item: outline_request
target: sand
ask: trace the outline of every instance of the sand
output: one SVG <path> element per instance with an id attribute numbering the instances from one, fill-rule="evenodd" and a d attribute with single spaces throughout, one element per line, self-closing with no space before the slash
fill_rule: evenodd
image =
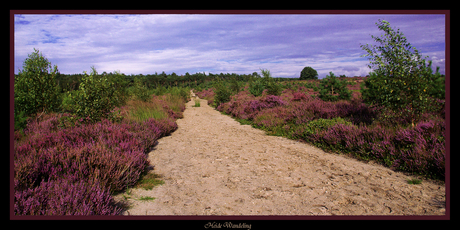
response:
<path id="1" fill-rule="evenodd" d="M 128 215 L 445 215 L 445 184 L 440 182 L 425 180 L 420 184 L 408 184 L 407 180 L 416 177 L 395 171 L 377 164 L 363 162 L 346 156 L 326 152 L 308 144 L 280 137 L 268 136 L 265 132 L 240 123 L 208 106 L 205 100 L 201 100 L 201 107 L 191 107 L 198 98 L 194 97 L 187 103 L 183 119 L 177 120 L 178 128 L 171 136 L 163 137 L 149 156 L 153 169 L 149 172 L 158 174 L 165 183 L 148 190 L 137 188 L 132 190 L 127 201 L 130 206 L 123 214 Z M 140 197 L 155 197 L 153 201 L 141 201 Z M 115 199 L 120 199 L 124 194 L 119 194 Z"/>

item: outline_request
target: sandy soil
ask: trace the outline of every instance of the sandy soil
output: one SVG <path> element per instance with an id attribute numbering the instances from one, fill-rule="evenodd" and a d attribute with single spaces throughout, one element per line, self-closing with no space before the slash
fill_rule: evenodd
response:
<path id="1" fill-rule="evenodd" d="M 148 155 L 154 168 L 151 172 L 160 175 L 165 184 L 156 187 L 151 190 L 133 189 L 128 200 L 130 207 L 124 214 L 129 215 L 445 215 L 445 184 L 424 180 L 422 184 L 414 185 L 408 184 L 406 179 L 415 178 L 375 164 L 361 162 L 355 159 L 323 151 L 310 145 L 280 137 L 268 136 L 262 131 L 240 123 L 208 106 L 205 100 L 201 100 L 201 107 L 192 107 L 194 100 L 187 103 L 183 119 L 176 120 L 179 128 L 172 135 L 160 139 L 154 151 Z M 138 199 L 143 196 L 156 197 L 154 201 L 142 201 Z"/>

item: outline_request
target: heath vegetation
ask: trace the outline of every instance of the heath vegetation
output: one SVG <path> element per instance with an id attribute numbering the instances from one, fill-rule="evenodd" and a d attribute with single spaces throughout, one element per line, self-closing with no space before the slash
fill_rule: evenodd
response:
<path id="1" fill-rule="evenodd" d="M 184 77 L 173 74 L 125 75 L 119 71 L 98 73 L 93 66 L 89 74 L 61 74 L 37 49 L 24 61 L 23 68 L 14 78 L 14 214 L 19 215 L 115 215 L 123 213 L 121 206 L 114 201 L 113 195 L 136 186 L 150 188 L 161 183 L 154 175 L 145 174 L 149 164 L 148 155 L 159 139 L 177 129 L 176 119 L 181 119 L 192 88 L 200 99 L 206 99 L 209 105 L 241 122 L 266 131 L 270 134 L 305 141 L 326 150 L 350 155 L 363 160 L 373 160 L 394 169 L 413 173 L 426 177 L 444 180 L 446 163 L 445 76 L 431 70 L 431 66 L 407 40 L 399 30 L 395 31 L 387 21 L 379 21 L 376 26 L 385 33 L 381 37 L 371 36 L 380 46 L 361 45 L 369 58 L 371 71 L 368 77 L 356 77 L 336 76 L 331 72 L 323 79 L 317 79 L 318 73 L 310 66 L 302 70 L 299 78 L 291 79 L 273 78 L 269 70 L 261 69 L 261 73 L 243 74 L 186 73 Z M 420 183 L 419 178 L 407 182 L 414 184 Z M 200 101 L 195 99 L 195 107 L 200 107 Z M 143 197 L 147 201 L 155 198 Z"/>

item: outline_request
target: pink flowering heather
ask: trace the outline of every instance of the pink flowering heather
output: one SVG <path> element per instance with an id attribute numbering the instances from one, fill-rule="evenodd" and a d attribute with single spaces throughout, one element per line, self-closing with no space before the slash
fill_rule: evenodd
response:
<path id="1" fill-rule="evenodd" d="M 117 123 L 104 119 L 97 123 L 84 123 L 74 126 L 61 126 L 68 114 L 48 114 L 37 120 L 31 121 L 24 130 L 24 134 L 19 133 L 15 135 L 14 154 L 15 206 L 15 215 L 106 215 L 119 214 L 120 210 L 115 205 L 110 194 L 124 190 L 128 186 L 133 186 L 149 164 L 147 153 L 151 151 L 159 138 L 169 134 L 178 128 L 174 118 L 182 115 L 177 112 L 170 110 L 169 117 L 159 120 L 151 118 L 141 123 L 125 120 Z"/>
<path id="2" fill-rule="evenodd" d="M 378 125 L 372 127 L 338 124 L 330 128 L 308 136 L 304 136 L 305 139 L 314 144 L 328 149 L 349 152 L 366 159 L 375 159 L 384 162 L 389 166 L 405 171 L 420 173 L 434 177 L 443 178 L 445 174 L 445 142 L 444 138 L 445 126 L 444 121 L 438 120 L 431 120 L 418 123 L 415 127 L 400 128 L 396 130 Z"/>
<path id="3" fill-rule="evenodd" d="M 208 100 L 208 104 L 211 105 L 213 103 L 215 94 L 214 92 L 214 88 L 210 88 L 210 89 L 199 91 L 201 92 L 194 92 L 196 96 L 200 97 L 199 98 Z"/>
<path id="4" fill-rule="evenodd" d="M 39 186 L 32 188 L 27 188 L 21 191 L 15 192 L 14 201 L 15 199 L 14 210 L 16 215 L 120 215 L 122 211 L 115 203 L 108 190 L 103 188 L 96 183 L 87 183 L 83 181 L 74 182 L 63 179 L 47 181 L 41 182 Z"/>
<path id="5" fill-rule="evenodd" d="M 238 118 L 253 121 L 254 125 L 275 134 L 297 139 L 302 139 L 322 148 L 335 151 L 349 153 L 363 159 L 373 159 L 395 169 L 417 173 L 437 178 L 444 178 L 445 162 L 445 139 L 444 102 L 439 100 L 432 105 L 432 112 L 420 115 L 420 122 L 412 127 L 409 122 L 399 117 L 393 112 L 369 107 L 358 97 L 348 101 L 326 102 L 305 92 L 310 89 L 300 86 L 297 91 L 290 89 L 285 89 L 280 96 L 266 95 L 255 97 L 247 91 L 242 91 L 232 96 L 229 102 L 222 104 L 216 109 Z M 325 118 L 329 122 L 339 118 L 343 119 L 327 127 L 313 130 L 309 126 L 310 122 Z"/>

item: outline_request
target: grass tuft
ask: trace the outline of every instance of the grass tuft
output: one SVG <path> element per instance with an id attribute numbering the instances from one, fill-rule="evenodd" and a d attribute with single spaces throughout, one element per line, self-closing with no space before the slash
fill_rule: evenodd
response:
<path id="1" fill-rule="evenodd" d="M 151 201 L 155 200 L 155 197 L 145 196 L 140 196 L 142 197 L 138 198 L 138 200 L 145 201 Z"/>
<path id="2" fill-rule="evenodd" d="M 145 189 L 146 190 L 150 190 L 154 188 L 155 186 L 164 184 L 164 181 L 159 179 L 157 179 L 161 177 L 159 175 L 151 173 L 149 173 L 145 175 L 138 181 L 138 183 L 136 187 Z"/>
<path id="3" fill-rule="evenodd" d="M 195 100 L 195 105 L 191 106 L 194 107 L 200 107 L 200 100 Z"/>
<path id="4" fill-rule="evenodd" d="M 415 179 L 409 179 L 407 180 L 408 184 L 421 184 L 422 182 L 422 180 L 420 179 L 413 178 Z"/>

